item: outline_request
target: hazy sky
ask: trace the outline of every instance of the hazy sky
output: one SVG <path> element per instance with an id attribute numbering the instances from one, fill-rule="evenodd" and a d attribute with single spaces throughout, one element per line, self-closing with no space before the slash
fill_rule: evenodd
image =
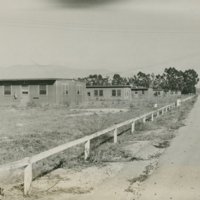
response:
<path id="1" fill-rule="evenodd" d="M 84 69 L 93 68 L 102 68 L 113 71 L 122 71 L 129 74 L 130 69 L 143 70 L 150 72 L 157 71 L 162 68 L 172 66 L 185 68 L 192 67 L 200 70 L 200 4 L 199 0 L 5 0 L 0 0 L 0 67 L 15 65 L 33 65 L 37 64 L 42 65 L 64 65 L 71 68 L 80 68 Z"/>

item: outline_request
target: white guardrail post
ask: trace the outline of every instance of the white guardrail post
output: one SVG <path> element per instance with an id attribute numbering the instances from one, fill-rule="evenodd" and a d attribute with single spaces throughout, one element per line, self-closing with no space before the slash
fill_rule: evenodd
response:
<path id="1" fill-rule="evenodd" d="M 177 99 L 176 105 L 178 106 L 176 107 L 180 107 L 181 105 L 181 99 Z"/>
<path id="2" fill-rule="evenodd" d="M 135 129 L 135 121 L 133 121 L 131 125 L 131 133 L 134 133 Z"/>
<path id="3" fill-rule="evenodd" d="M 89 158 L 90 154 L 90 140 L 88 140 L 85 144 L 85 150 L 84 155 L 85 155 L 84 159 L 87 160 Z"/>
<path id="4" fill-rule="evenodd" d="M 156 117 L 158 118 L 160 114 L 160 111 L 157 111 L 157 113 Z"/>
<path id="5" fill-rule="evenodd" d="M 147 116 L 143 117 L 143 123 L 146 123 L 146 117 Z"/>
<path id="6" fill-rule="evenodd" d="M 117 141 L 118 129 L 116 127 L 114 130 L 114 142 L 116 145 Z"/>
<path id="7" fill-rule="evenodd" d="M 28 195 L 30 194 L 30 190 L 32 182 L 33 177 L 32 172 L 32 163 L 29 164 L 29 165 L 25 167 L 24 172 L 24 195 Z"/>
<path id="8" fill-rule="evenodd" d="M 154 113 L 152 113 L 151 116 L 151 121 L 154 121 Z"/>

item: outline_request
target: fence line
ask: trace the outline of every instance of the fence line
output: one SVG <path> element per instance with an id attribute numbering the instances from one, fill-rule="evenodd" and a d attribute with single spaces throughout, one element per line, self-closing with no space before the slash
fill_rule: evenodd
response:
<path id="1" fill-rule="evenodd" d="M 149 116 L 152 122 L 154 119 L 154 117 L 158 117 L 168 111 L 175 108 L 177 106 L 178 108 L 181 104 L 181 102 L 185 102 L 195 97 L 195 95 L 190 97 L 189 97 L 182 100 L 177 100 L 177 102 L 176 103 L 172 103 L 168 105 L 138 117 L 117 124 L 105 129 L 84 137 L 67 143 L 56 147 L 46 151 L 40 153 L 31 157 L 28 157 L 21 160 L 4 165 L 0 166 L 0 171 L 5 170 L 10 170 L 22 168 L 24 167 L 24 193 L 25 195 L 29 194 L 30 189 L 33 177 L 32 176 L 32 165 L 37 162 L 56 154 L 75 146 L 85 143 L 85 150 L 84 152 L 85 156 L 84 158 L 87 159 L 90 155 L 90 146 L 91 140 L 103 135 L 113 132 L 113 143 L 117 143 L 118 132 L 118 128 L 122 127 L 126 125 L 131 125 L 131 132 L 133 133 L 135 130 L 135 123 L 140 120 L 142 120 L 144 124 Z"/>

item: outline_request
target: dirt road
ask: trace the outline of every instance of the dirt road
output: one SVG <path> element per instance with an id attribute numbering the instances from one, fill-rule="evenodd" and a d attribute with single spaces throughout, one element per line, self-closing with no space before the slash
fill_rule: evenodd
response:
<path id="1" fill-rule="evenodd" d="M 179 129 L 177 137 L 173 141 L 169 147 L 161 158 L 159 162 L 158 168 L 148 180 L 144 183 L 140 189 L 141 196 L 136 199 L 143 200 L 167 200 L 171 199 L 178 200 L 200 200 L 200 143 L 200 99 L 198 99 L 186 122 L 186 126 Z"/>

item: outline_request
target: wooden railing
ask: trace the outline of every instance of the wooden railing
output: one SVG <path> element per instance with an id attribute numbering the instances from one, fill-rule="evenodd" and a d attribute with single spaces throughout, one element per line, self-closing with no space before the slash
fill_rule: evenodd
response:
<path id="1" fill-rule="evenodd" d="M 135 123 L 140 120 L 142 120 L 144 124 L 149 117 L 152 122 L 154 118 L 164 114 L 168 111 L 175 108 L 176 106 L 180 106 L 182 101 L 183 102 L 190 100 L 196 96 L 192 96 L 181 100 L 177 100 L 177 102 L 168 105 L 153 111 L 145 114 L 136 118 L 131 119 L 121 123 L 116 124 L 110 127 L 103 130 L 76 140 L 67 143 L 56 147 L 38 154 L 31 157 L 28 157 L 18 161 L 14 162 L 1 166 L 0 167 L 0 172 L 4 170 L 12 170 L 22 168 L 24 168 L 24 193 L 25 195 L 29 194 L 30 189 L 33 178 L 32 173 L 32 165 L 37 162 L 54 155 L 59 153 L 70 148 L 84 143 L 85 145 L 84 157 L 86 161 L 90 155 L 90 146 L 91 140 L 103 135 L 110 133 L 113 133 L 113 138 L 114 143 L 117 143 L 118 135 L 118 130 L 119 128 L 127 125 L 131 125 L 131 132 L 133 133 L 135 130 Z"/>

